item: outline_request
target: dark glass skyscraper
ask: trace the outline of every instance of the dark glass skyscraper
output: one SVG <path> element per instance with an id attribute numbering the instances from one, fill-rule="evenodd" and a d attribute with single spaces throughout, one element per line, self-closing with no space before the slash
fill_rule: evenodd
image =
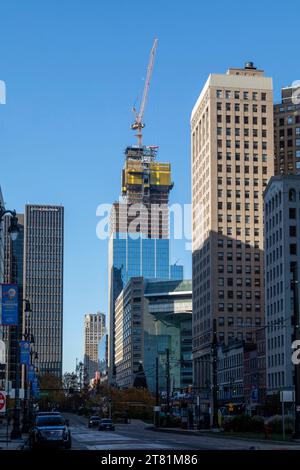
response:
<path id="1" fill-rule="evenodd" d="M 63 206 L 45 205 L 26 205 L 25 214 L 24 263 L 24 281 L 23 294 L 30 302 L 32 311 L 23 328 L 33 334 L 35 342 L 35 350 L 38 354 L 37 365 L 41 374 L 50 373 L 62 377 L 62 349 L 63 319 L 63 267 L 64 245 L 64 210 Z"/>
<path id="2" fill-rule="evenodd" d="M 125 154 L 125 162 L 122 174 L 122 199 L 113 205 L 110 224 L 109 257 L 108 267 L 109 271 L 109 344 L 108 353 L 110 382 L 114 374 L 115 361 L 114 356 L 115 330 L 115 300 L 129 279 L 136 276 L 142 276 L 149 279 L 170 279 L 169 220 L 169 211 L 168 207 L 169 193 L 172 187 L 170 163 L 160 163 L 156 161 L 157 147 L 126 147 Z"/>

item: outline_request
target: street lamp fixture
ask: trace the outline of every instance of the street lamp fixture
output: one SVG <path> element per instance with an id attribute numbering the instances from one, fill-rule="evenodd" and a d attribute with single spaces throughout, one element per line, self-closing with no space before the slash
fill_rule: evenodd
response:
<path id="1" fill-rule="evenodd" d="M 12 241 L 14 241 L 17 239 L 19 231 L 18 219 L 15 210 L 11 211 L 12 210 L 5 210 L 3 206 L 0 206 L 0 223 L 3 219 L 3 218 L 6 214 L 10 214 L 11 216 L 10 226 L 8 229 L 8 231 L 10 235 Z"/>

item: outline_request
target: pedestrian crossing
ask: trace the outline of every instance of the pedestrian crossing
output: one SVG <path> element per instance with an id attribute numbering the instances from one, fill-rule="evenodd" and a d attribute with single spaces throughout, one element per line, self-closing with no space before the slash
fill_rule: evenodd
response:
<path id="1" fill-rule="evenodd" d="M 96 429 L 90 429 L 82 425 L 76 425 L 70 427 L 73 443 L 72 448 L 75 449 L 98 450 L 117 450 L 140 449 L 162 449 L 167 447 L 160 442 L 148 442 L 144 440 L 127 436 L 120 434 L 116 431 L 112 432 L 106 431 L 99 431 Z"/>

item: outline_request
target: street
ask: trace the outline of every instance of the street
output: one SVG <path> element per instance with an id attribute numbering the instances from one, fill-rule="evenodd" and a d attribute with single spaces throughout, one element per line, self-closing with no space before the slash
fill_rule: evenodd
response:
<path id="1" fill-rule="evenodd" d="M 281 450 L 286 449 L 293 450 L 299 450 L 300 446 L 284 444 L 280 443 L 276 444 L 244 440 L 240 439 L 232 439 L 202 435 L 190 435 L 160 432 L 155 431 L 148 429 L 146 424 L 138 420 L 134 420 L 129 424 L 117 424 L 115 432 L 100 431 L 96 428 L 90 430 L 87 425 L 87 419 L 81 416 L 66 413 L 65 415 L 69 420 L 73 443 L 72 450 L 130 450 L 134 449 L 145 450 L 151 449 L 162 450 L 245 450 L 253 449 L 262 450 Z"/>

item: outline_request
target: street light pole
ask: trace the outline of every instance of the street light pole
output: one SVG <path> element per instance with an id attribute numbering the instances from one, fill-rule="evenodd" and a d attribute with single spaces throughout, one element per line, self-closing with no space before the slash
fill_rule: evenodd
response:
<path id="1" fill-rule="evenodd" d="M 218 386 L 217 369 L 218 351 L 217 328 L 217 322 L 215 318 L 213 321 L 213 328 L 212 351 L 212 406 L 213 420 L 212 427 L 216 429 L 218 428 Z"/>
<path id="2" fill-rule="evenodd" d="M 30 384 L 28 378 L 28 364 L 24 364 L 24 402 L 23 415 L 22 432 L 29 432 L 29 416 L 30 412 L 29 408 L 30 400 Z M 27 321 L 31 312 L 32 312 L 30 302 L 28 299 L 22 299 L 23 303 L 25 303 L 25 327 L 23 335 L 22 335 L 26 341 L 30 341 L 30 344 L 34 343 L 33 337 L 27 329 L 26 331 L 26 319 Z M 32 354 L 30 350 L 30 362 L 31 363 Z"/>
<path id="3" fill-rule="evenodd" d="M 291 285 L 293 293 L 293 297 L 294 331 L 294 340 L 300 340 L 299 321 L 299 306 L 298 283 L 298 270 L 296 262 L 292 267 L 293 278 L 291 282 Z M 293 438 L 298 440 L 300 437 L 300 366 L 295 364 L 295 377 L 294 381 L 295 391 L 295 414 L 294 433 Z"/>
<path id="4" fill-rule="evenodd" d="M 169 352 L 169 348 L 167 348 L 166 351 L 166 390 L 167 398 L 166 396 L 167 402 L 167 422 L 169 421 L 170 409 L 170 363 Z"/>
<path id="5" fill-rule="evenodd" d="M 18 308 L 18 313 L 17 324 L 13 326 L 15 327 L 15 370 L 15 398 L 14 415 L 13 428 L 11 432 L 11 439 L 17 438 L 21 438 L 20 421 L 20 398 L 19 394 L 20 376 L 20 369 L 19 346 L 19 333 L 20 311 L 20 304 Z M 3 220 L 4 216 L 8 214 L 11 216 L 10 225 L 8 229 L 9 234 L 12 242 L 14 242 L 17 238 L 19 231 L 18 219 L 15 210 L 7 210 L 0 204 L 0 224 Z M 12 328 L 10 332 L 11 342 L 13 338 L 12 331 Z"/>

